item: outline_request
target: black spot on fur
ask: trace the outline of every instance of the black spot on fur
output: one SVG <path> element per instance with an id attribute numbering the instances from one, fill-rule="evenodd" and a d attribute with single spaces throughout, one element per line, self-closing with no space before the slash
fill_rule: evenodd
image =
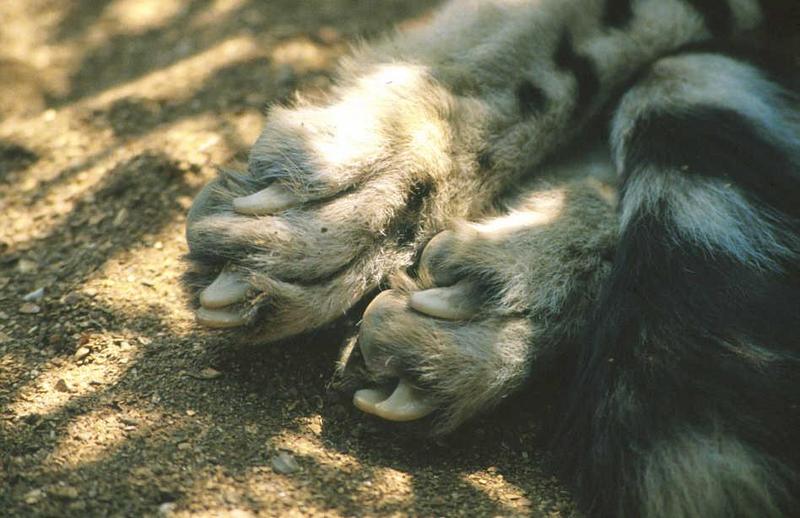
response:
<path id="1" fill-rule="evenodd" d="M 401 246 L 412 244 L 419 234 L 419 226 L 426 203 L 434 190 L 433 184 L 426 182 L 418 182 L 413 185 L 407 200 L 405 208 L 399 216 L 393 223 L 389 233 L 395 235 L 397 243 Z"/>
<path id="2" fill-rule="evenodd" d="M 684 0 L 689 4 L 703 17 L 705 25 L 714 38 L 720 38 L 725 39 L 729 37 L 732 31 L 734 22 L 733 14 L 729 5 L 728 0 Z"/>
<path id="3" fill-rule="evenodd" d="M 494 159 L 490 150 L 484 150 L 479 152 L 477 156 L 477 161 L 479 166 L 483 171 L 487 171 L 492 169 L 494 165 Z"/>
<path id="4" fill-rule="evenodd" d="M 557 47 L 554 57 L 554 61 L 557 67 L 563 70 L 571 72 L 575 78 L 577 89 L 575 111 L 582 111 L 589 106 L 598 93 L 600 88 L 599 78 L 592 60 L 585 56 L 576 53 L 570 34 L 564 32 Z"/>
<path id="5" fill-rule="evenodd" d="M 753 122 L 734 110 L 707 106 L 698 106 L 683 111 L 655 112 L 641 118 L 634 127 L 626 151 L 624 178 L 647 165 L 694 174 L 728 179 L 759 199 L 785 213 L 800 217 L 800 175 L 789 156 L 789 152 L 758 129 Z"/>
<path id="6" fill-rule="evenodd" d="M 515 93 L 523 116 L 527 116 L 540 111 L 544 108 L 547 99 L 542 89 L 535 85 L 529 80 L 523 80 L 516 86 Z"/>
<path id="7" fill-rule="evenodd" d="M 633 16 L 632 4 L 632 0 L 607 0 L 603 17 L 603 24 L 615 28 L 624 28 L 631 20 Z"/>

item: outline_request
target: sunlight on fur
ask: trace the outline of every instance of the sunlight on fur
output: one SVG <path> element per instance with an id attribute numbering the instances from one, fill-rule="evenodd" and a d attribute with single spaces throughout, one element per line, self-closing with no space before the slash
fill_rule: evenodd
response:
<path id="1" fill-rule="evenodd" d="M 322 112 L 313 114 L 327 119 L 334 130 L 328 138 L 313 139 L 309 144 L 313 145 L 319 156 L 324 156 L 328 164 L 346 166 L 372 153 L 379 153 L 386 137 L 382 118 L 387 108 L 392 108 L 391 103 L 395 103 L 394 93 L 399 89 L 414 89 L 423 77 L 424 71 L 421 67 L 406 65 L 388 65 L 380 67 L 377 71 L 360 80 L 364 90 L 346 97 L 339 103 Z M 435 125 L 422 119 L 412 138 L 413 144 L 427 148 L 442 140 L 441 133 Z M 366 90 L 371 95 L 363 95 Z"/>
<path id="2" fill-rule="evenodd" d="M 508 215 L 490 220 L 475 226 L 479 231 L 490 237 L 501 238 L 517 231 L 532 227 L 548 225 L 556 220 L 562 213 L 566 197 L 565 189 L 559 188 L 546 191 L 536 197 L 532 207 L 528 210 L 512 212 Z"/>

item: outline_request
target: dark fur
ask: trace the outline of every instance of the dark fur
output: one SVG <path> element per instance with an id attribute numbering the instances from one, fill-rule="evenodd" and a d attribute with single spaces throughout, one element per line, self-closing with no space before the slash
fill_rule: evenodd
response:
<path id="1" fill-rule="evenodd" d="M 678 233 L 665 199 L 637 210 L 622 230 L 611 274 L 587 333 L 586 346 L 577 353 L 574 378 L 567 386 L 567 407 L 557 439 L 566 474 L 577 484 L 577 493 L 592 516 L 788 516 L 800 513 L 800 455 L 796 446 L 800 440 L 800 192 L 800 138 L 787 142 L 736 110 L 689 103 L 684 107 L 644 109 L 623 146 L 623 207 L 638 200 L 629 200 L 625 187 L 636 178 L 653 171 L 694 181 L 723 181 L 746 199 L 750 209 L 772 224 L 767 232 L 778 236 L 762 263 L 742 261 L 724 250 L 712 251 Z M 789 95 L 780 109 L 788 121 L 800 115 Z M 752 103 L 765 100 L 752 91 Z"/>

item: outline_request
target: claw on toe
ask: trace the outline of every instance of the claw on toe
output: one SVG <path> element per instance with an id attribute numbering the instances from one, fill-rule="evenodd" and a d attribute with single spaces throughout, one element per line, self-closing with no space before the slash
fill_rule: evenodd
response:
<path id="1" fill-rule="evenodd" d="M 248 284 L 238 273 L 227 270 L 223 270 L 210 286 L 205 288 L 200 296 L 200 303 L 204 308 L 213 309 L 217 309 L 237 303 L 245 299 L 249 288 Z"/>
<path id="2" fill-rule="evenodd" d="M 201 292 L 199 299 L 202 306 L 196 312 L 197 321 L 204 326 L 221 329 L 242 326 L 245 322 L 245 318 L 235 310 L 227 307 L 245 300 L 250 287 L 240 274 L 227 268 L 225 268 L 213 282 Z"/>
<path id="3" fill-rule="evenodd" d="M 210 309 L 202 307 L 197 310 L 196 315 L 197 321 L 201 324 L 211 328 L 223 329 L 241 326 L 245 323 L 245 318 L 241 315 L 231 310 L 219 309 Z"/>
<path id="4" fill-rule="evenodd" d="M 434 406 L 427 401 L 422 392 L 401 379 L 393 392 L 381 389 L 363 389 L 356 392 L 353 398 L 353 404 L 360 410 L 387 420 L 399 422 L 416 420 L 425 417 L 435 410 Z"/>
<path id="5" fill-rule="evenodd" d="M 470 283 L 463 281 L 453 286 L 430 289 L 413 293 L 409 299 L 409 306 L 416 311 L 438 318 L 449 320 L 462 320 L 470 318 L 477 313 L 479 305 L 475 298 L 475 287 Z"/>
<path id="6" fill-rule="evenodd" d="M 275 184 L 267 188 L 247 196 L 236 198 L 233 201 L 233 207 L 235 211 L 241 214 L 252 215 L 265 215 L 274 213 L 291 207 L 298 204 L 300 200 L 296 195 L 283 186 Z"/>

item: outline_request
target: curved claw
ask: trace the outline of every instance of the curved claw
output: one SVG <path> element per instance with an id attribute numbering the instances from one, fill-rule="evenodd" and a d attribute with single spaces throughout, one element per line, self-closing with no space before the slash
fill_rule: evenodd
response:
<path id="1" fill-rule="evenodd" d="M 197 321 L 201 324 L 211 328 L 223 329 L 242 326 L 246 321 L 244 317 L 233 311 L 221 309 L 210 309 L 202 307 L 197 310 L 196 315 Z"/>
<path id="2" fill-rule="evenodd" d="M 223 270 L 211 285 L 205 288 L 200 295 L 199 299 L 202 306 L 209 309 L 216 309 L 240 302 L 245 299 L 249 288 L 249 284 L 238 273 L 227 270 Z"/>
<path id="3" fill-rule="evenodd" d="M 475 315 L 479 308 L 479 302 L 476 298 L 475 287 L 467 281 L 463 281 L 450 287 L 435 288 L 413 293 L 409 299 L 409 305 L 412 309 L 433 317 L 450 320 L 465 320 Z"/>
<path id="4" fill-rule="evenodd" d="M 399 422 L 416 420 L 425 417 L 435 410 L 435 407 L 426 400 L 422 392 L 412 386 L 402 378 L 391 395 L 386 390 L 376 389 L 365 389 L 357 391 L 354 395 L 353 400 L 354 405 L 360 410 L 387 420 Z"/>
<path id="5" fill-rule="evenodd" d="M 233 199 L 233 208 L 238 213 L 248 215 L 265 215 L 274 213 L 291 207 L 298 204 L 301 200 L 294 194 L 286 188 L 280 185 L 276 184 L 250 195 Z"/>

